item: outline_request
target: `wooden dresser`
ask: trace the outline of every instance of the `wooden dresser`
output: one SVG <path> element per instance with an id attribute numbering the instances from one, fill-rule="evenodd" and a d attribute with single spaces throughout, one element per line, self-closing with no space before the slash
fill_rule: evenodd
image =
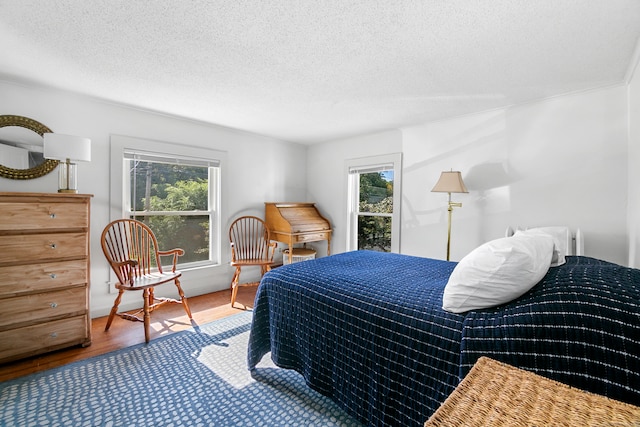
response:
<path id="1" fill-rule="evenodd" d="M 91 342 L 89 304 L 89 243 L 90 195 L 47 193 L 18 193 L 0 192 L 0 363 L 6 362 L 74 345 L 88 346 Z"/>
<path id="2" fill-rule="evenodd" d="M 270 230 L 272 239 L 276 241 L 288 244 L 289 248 L 293 248 L 293 244 L 327 240 L 327 255 L 330 255 L 331 227 L 329 221 L 320 214 L 314 203 L 265 203 L 265 221 Z M 294 254 L 290 249 L 289 258 Z"/>

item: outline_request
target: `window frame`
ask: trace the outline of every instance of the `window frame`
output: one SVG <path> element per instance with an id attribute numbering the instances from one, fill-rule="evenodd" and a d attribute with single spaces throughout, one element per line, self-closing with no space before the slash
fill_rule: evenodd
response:
<path id="1" fill-rule="evenodd" d="M 402 186 L 402 153 L 397 153 L 345 160 L 345 169 L 347 184 L 347 231 L 346 246 L 348 251 L 358 250 L 358 216 L 391 217 L 391 252 L 400 253 L 401 190 Z M 393 186 L 393 214 L 383 213 L 359 212 L 359 174 L 364 173 L 378 172 L 383 170 L 393 170 L 394 175 Z"/>
<path id="2" fill-rule="evenodd" d="M 159 159 L 184 159 L 188 162 L 191 158 L 201 163 L 209 162 L 213 167 L 209 169 L 209 208 L 206 212 L 210 215 L 209 260 L 180 264 L 180 270 L 185 271 L 207 267 L 216 267 L 222 265 L 223 254 L 222 249 L 222 195 L 223 167 L 226 162 L 226 152 L 211 149 L 118 135 L 111 135 L 110 140 L 111 144 L 110 155 L 111 167 L 110 216 L 111 220 L 131 217 L 130 200 L 129 195 L 130 177 L 127 169 L 125 174 L 125 164 L 130 160 L 124 158 L 128 153 L 135 152 L 146 153 Z M 189 211 L 178 211 L 176 215 L 191 215 Z M 144 212 L 145 216 L 159 212 Z M 170 211 L 161 211 L 163 215 Z M 203 211 L 197 211 L 198 216 Z"/>

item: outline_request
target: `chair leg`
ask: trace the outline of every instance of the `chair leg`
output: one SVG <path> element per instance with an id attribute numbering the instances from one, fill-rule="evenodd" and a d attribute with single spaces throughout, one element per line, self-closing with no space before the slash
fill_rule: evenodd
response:
<path id="1" fill-rule="evenodd" d="M 105 331 L 109 330 L 111 324 L 117 312 L 124 290 L 120 289 L 118 294 L 114 302 L 114 304 L 111 310 L 105 327 Z"/>
<path id="2" fill-rule="evenodd" d="M 185 311 L 189 318 L 190 319 L 192 319 L 192 316 L 191 311 L 187 302 L 187 299 L 181 287 L 180 281 L 176 277 L 175 282 L 175 284 L 177 288 L 183 307 Z"/>
<path id="3" fill-rule="evenodd" d="M 149 306 L 153 306 L 153 305 L 155 301 L 155 288 L 151 287 L 152 288 L 148 288 L 149 292 L 148 297 L 148 302 Z"/>
<path id="4" fill-rule="evenodd" d="M 231 306 L 233 309 L 237 295 L 239 278 L 241 269 L 238 265 L 234 274 L 231 284 L 232 291 L 231 302 Z"/>
<path id="5" fill-rule="evenodd" d="M 143 296 L 144 304 L 143 308 L 144 316 L 143 318 L 144 322 L 145 342 L 149 344 L 150 338 L 150 331 L 149 333 L 150 325 L 150 308 L 149 299 L 152 292 L 148 288 L 143 290 Z"/>

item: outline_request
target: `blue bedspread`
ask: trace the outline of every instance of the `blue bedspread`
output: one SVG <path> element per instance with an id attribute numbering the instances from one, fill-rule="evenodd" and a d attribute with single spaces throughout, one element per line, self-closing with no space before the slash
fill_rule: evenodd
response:
<path id="1" fill-rule="evenodd" d="M 638 306 L 640 299 L 640 271 L 584 257 L 570 257 L 566 265 L 551 269 L 543 281 L 518 300 L 494 309 L 455 314 L 442 310 L 442 292 L 455 263 L 396 254 L 356 251 L 284 266 L 267 273 L 262 280 L 256 296 L 247 363 L 252 370 L 267 352 L 279 367 L 295 369 L 303 375 L 310 387 L 329 397 L 365 424 L 419 426 L 437 409 L 479 357 L 485 355 L 600 394 L 637 404 L 640 400 L 640 317 Z"/>

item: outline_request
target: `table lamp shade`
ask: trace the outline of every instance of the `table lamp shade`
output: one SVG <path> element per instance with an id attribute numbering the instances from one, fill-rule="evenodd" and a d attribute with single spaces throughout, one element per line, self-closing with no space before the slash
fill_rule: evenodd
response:
<path id="1" fill-rule="evenodd" d="M 44 133 L 44 157 L 48 159 L 54 159 L 64 161 L 68 159 L 71 161 L 91 161 L 91 140 L 88 138 L 76 136 L 53 133 Z"/>
<path id="2" fill-rule="evenodd" d="M 52 133 L 44 133 L 44 145 L 43 154 L 45 158 L 59 160 L 62 162 L 59 167 L 59 187 L 58 192 L 65 193 L 77 193 L 77 166 L 74 162 L 81 161 L 91 161 L 91 139 L 77 136 Z"/>

